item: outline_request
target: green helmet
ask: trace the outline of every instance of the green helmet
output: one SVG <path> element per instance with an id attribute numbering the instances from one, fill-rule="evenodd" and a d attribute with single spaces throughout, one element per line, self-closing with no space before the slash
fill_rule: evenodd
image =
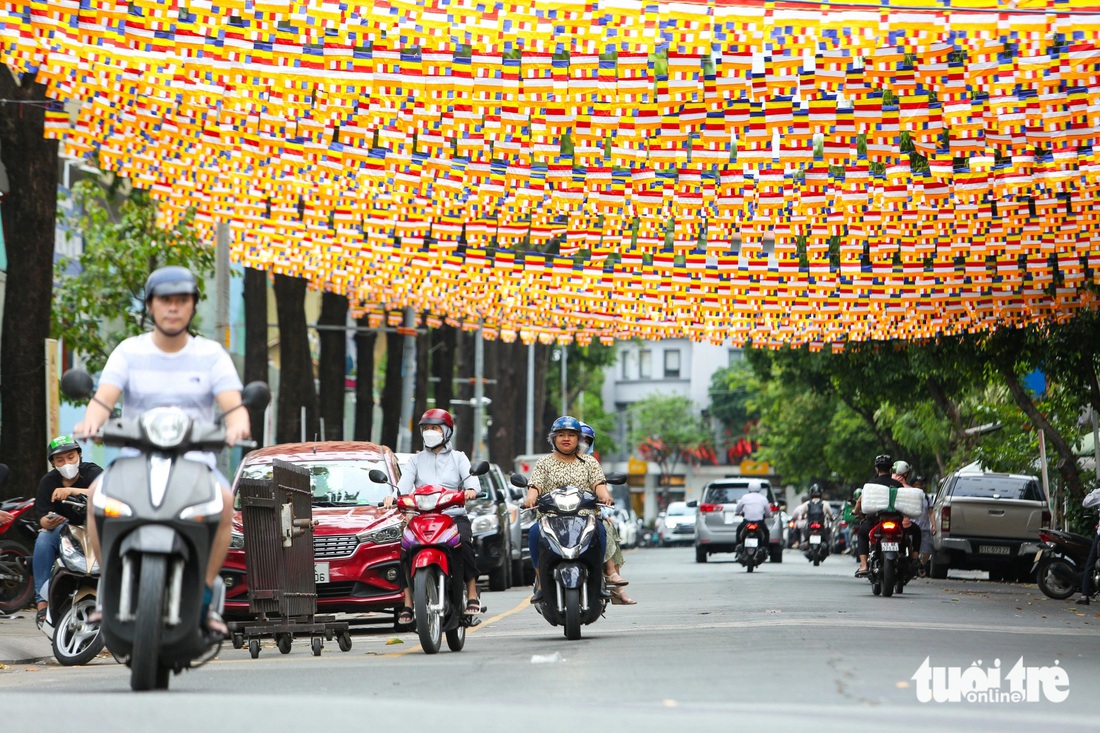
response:
<path id="1" fill-rule="evenodd" d="M 862 492 L 862 488 L 858 488 L 854 491 L 853 495 L 853 499 L 857 499 L 861 496 Z"/>
<path id="2" fill-rule="evenodd" d="M 60 453 L 75 450 L 82 452 L 80 446 L 71 435 L 59 435 L 51 440 L 48 444 L 47 448 L 48 454 L 48 459 Z"/>

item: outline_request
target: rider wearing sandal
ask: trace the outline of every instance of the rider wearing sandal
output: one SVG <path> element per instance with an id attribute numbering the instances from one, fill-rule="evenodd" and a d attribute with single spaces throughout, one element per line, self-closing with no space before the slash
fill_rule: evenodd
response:
<path id="1" fill-rule="evenodd" d="M 405 467 L 397 487 L 397 495 L 410 494 L 414 489 L 427 485 L 438 485 L 454 491 L 461 485 L 466 488 L 465 495 L 467 500 L 475 498 L 480 490 L 479 480 L 470 474 L 472 465 L 464 452 L 452 450 L 449 444 L 453 433 L 453 417 L 444 409 L 429 409 L 418 422 L 425 448 L 414 456 Z M 464 506 L 453 506 L 443 511 L 455 521 L 461 541 L 459 546 L 467 589 L 468 600 L 465 613 L 472 615 L 486 611 L 479 599 L 476 582 L 478 575 L 475 552 L 473 548 L 471 523 Z M 397 622 L 405 626 L 414 622 L 411 592 L 405 566 L 404 591 L 404 606 L 399 613 Z M 385 497 L 384 505 L 387 509 L 393 506 L 396 495 Z"/>
<path id="2" fill-rule="evenodd" d="M 630 582 L 622 578 L 620 571 L 625 561 L 620 545 L 620 541 L 615 524 L 607 517 L 603 515 L 602 520 L 605 526 L 607 544 L 604 556 L 605 563 L 604 567 L 605 581 L 611 592 L 611 601 L 613 605 L 634 605 L 638 602 L 631 598 L 622 588 Z M 580 453 L 589 456 L 593 456 L 594 444 L 596 435 L 594 429 L 586 423 L 581 423 Z"/>

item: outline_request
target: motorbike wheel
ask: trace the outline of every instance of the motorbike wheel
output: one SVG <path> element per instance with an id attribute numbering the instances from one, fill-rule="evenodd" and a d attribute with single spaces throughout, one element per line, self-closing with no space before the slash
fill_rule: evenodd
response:
<path id="1" fill-rule="evenodd" d="M 433 611 L 428 609 L 439 607 L 441 602 L 439 595 L 439 569 L 434 567 L 422 569 L 415 573 L 413 595 L 416 626 L 422 649 L 428 654 L 435 654 L 439 652 L 442 640 L 442 611 Z"/>
<path id="2" fill-rule="evenodd" d="M 1037 583 L 1040 590 L 1051 599 L 1064 600 L 1071 597 L 1078 587 L 1077 582 L 1069 582 L 1063 579 L 1076 575 L 1077 571 L 1067 562 L 1061 558 L 1055 558 L 1041 561 L 1037 570 Z"/>
<path id="3" fill-rule="evenodd" d="M 53 653 L 58 662 L 64 666 L 76 666 L 85 665 L 98 655 L 104 646 L 104 641 L 97 625 L 91 627 L 86 620 L 95 607 L 95 597 L 85 596 L 74 604 L 66 602 L 59 611 L 58 618 L 52 642 Z"/>
<path id="4" fill-rule="evenodd" d="M 10 570 L 10 574 L 18 577 L 0 581 L 0 613 L 7 614 L 15 613 L 28 605 L 33 597 L 34 587 L 31 565 L 33 549 L 18 541 L 3 539 L 0 543 L 0 564 L 3 564 L 5 570 Z"/>
<path id="5" fill-rule="evenodd" d="M 881 584 L 876 582 L 872 582 L 872 591 L 873 595 L 877 596 L 881 594 L 882 590 Z"/>
<path id="6" fill-rule="evenodd" d="M 565 590 L 564 598 L 565 606 L 565 617 L 564 632 L 567 639 L 572 640 L 577 640 L 581 638 L 581 611 L 580 590 L 575 588 Z"/>
<path id="7" fill-rule="evenodd" d="M 464 647 L 466 637 L 467 627 L 462 622 L 456 628 L 449 630 L 445 633 L 448 649 L 453 652 L 460 652 Z"/>
<path id="8" fill-rule="evenodd" d="M 754 561 L 750 559 L 746 564 L 746 569 L 748 573 L 752 573 L 754 569 Z"/>
<path id="9" fill-rule="evenodd" d="M 885 597 L 892 597 L 896 583 L 896 569 L 894 561 L 884 560 L 882 566 L 882 572 L 883 576 L 882 583 L 882 595 Z"/>
<path id="10" fill-rule="evenodd" d="M 167 671 L 159 662 L 160 643 L 163 620 L 166 576 L 166 558 L 161 555 L 146 554 L 141 557 L 139 602 L 136 616 L 133 647 L 131 655 L 131 690 L 138 691 L 167 688 Z"/>
<path id="11" fill-rule="evenodd" d="M 816 555 L 815 554 L 813 561 L 813 566 L 817 568 L 820 564 L 820 558 Z"/>

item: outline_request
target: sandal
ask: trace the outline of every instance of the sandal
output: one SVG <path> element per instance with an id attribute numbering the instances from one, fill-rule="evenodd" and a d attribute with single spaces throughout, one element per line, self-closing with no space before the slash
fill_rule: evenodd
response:
<path id="1" fill-rule="evenodd" d="M 615 588 L 611 590 L 611 603 L 614 605 L 636 605 L 637 601 L 631 598 L 620 588 Z"/>
<path id="2" fill-rule="evenodd" d="M 625 586 L 630 583 L 617 572 L 612 573 L 607 575 L 606 580 L 607 585 L 612 586 Z"/>
<path id="3" fill-rule="evenodd" d="M 487 609 L 481 604 L 480 599 L 470 599 L 466 606 L 465 613 L 469 615 L 482 613 Z"/>
<path id="4" fill-rule="evenodd" d="M 410 625 L 414 622 L 413 610 L 411 607 L 405 606 L 400 609 L 398 614 L 396 623 L 399 625 Z"/>
<path id="5" fill-rule="evenodd" d="M 855 578 L 865 578 L 869 577 L 870 572 L 868 568 L 868 570 L 863 570 L 857 569 L 855 573 Z"/>
<path id="6" fill-rule="evenodd" d="M 36 610 L 36 625 L 40 630 L 45 623 L 47 619 L 48 608 L 42 608 Z"/>
<path id="7" fill-rule="evenodd" d="M 224 638 L 228 635 L 228 627 L 218 612 L 212 608 L 208 611 L 205 622 L 204 628 L 209 636 L 213 637 Z"/>

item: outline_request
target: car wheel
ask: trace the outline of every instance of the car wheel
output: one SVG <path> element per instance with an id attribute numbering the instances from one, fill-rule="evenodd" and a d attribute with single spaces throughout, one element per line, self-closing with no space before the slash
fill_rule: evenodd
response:
<path id="1" fill-rule="evenodd" d="M 514 586 L 524 585 L 524 567 L 522 559 L 523 558 L 512 560 L 511 577 L 511 581 Z"/>
<path id="2" fill-rule="evenodd" d="M 695 549 L 695 559 L 697 563 L 707 563 L 707 553 L 705 549 L 701 547 L 697 546 Z"/>
<path id="3" fill-rule="evenodd" d="M 782 563 L 783 559 L 783 548 L 777 544 L 772 544 L 769 548 L 769 553 L 770 561 L 774 563 Z"/>
<path id="4" fill-rule="evenodd" d="M 943 580 L 947 578 L 949 568 L 949 564 L 944 560 L 942 560 L 934 555 L 931 560 L 930 576 L 934 579 Z"/>

